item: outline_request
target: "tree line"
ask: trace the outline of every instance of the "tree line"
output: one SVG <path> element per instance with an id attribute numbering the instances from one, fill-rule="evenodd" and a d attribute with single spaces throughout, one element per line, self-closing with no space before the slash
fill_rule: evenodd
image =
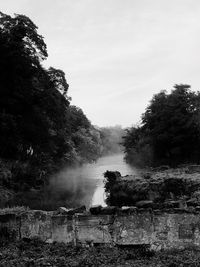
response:
<path id="1" fill-rule="evenodd" d="M 125 157 L 128 162 L 140 166 L 157 166 L 165 164 L 172 166 L 176 166 L 180 164 L 196 163 L 200 163 L 200 91 L 192 91 L 190 85 L 184 84 L 176 84 L 169 94 L 164 89 L 159 93 L 154 95 L 141 118 L 141 124 L 126 130 L 126 134 L 123 139 L 123 143 L 125 152 Z"/>
<path id="2" fill-rule="evenodd" d="M 15 190 L 23 190 L 40 187 L 47 183 L 50 175 L 63 167 L 95 161 L 102 155 L 107 142 L 105 140 L 109 134 L 99 128 L 93 126 L 80 107 L 69 104 L 71 99 L 68 95 L 68 84 L 65 77 L 65 73 L 62 70 L 51 67 L 47 69 L 42 66 L 42 62 L 48 57 L 47 47 L 42 36 L 38 33 L 38 29 L 31 19 L 24 15 L 16 15 L 13 17 L 0 12 L 0 122 L 0 185 L 6 186 Z"/>

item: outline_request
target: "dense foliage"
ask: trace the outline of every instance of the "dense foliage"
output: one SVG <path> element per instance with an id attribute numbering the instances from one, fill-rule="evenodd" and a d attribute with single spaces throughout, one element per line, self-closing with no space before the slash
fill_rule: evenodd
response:
<path id="1" fill-rule="evenodd" d="M 126 158 L 128 162 L 144 166 L 149 165 L 155 165 L 168 164 L 174 166 L 183 163 L 200 163 L 200 92 L 191 91 L 190 86 L 182 84 L 180 85 L 175 85 L 173 90 L 168 95 L 166 91 L 162 91 L 154 96 L 142 117 L 142 122 L 140 126 L 127 129 L 123 142 L 125 149 Z"/>
<path id="2" fill-rule="evenodd" d="M 68 166 L 74 164 L 93 161 L 97 159 L 100 154 L 100 138 L 99 131 L 94 128 L 81 109 L 75 106 L 70 106 L 70 99 L 68 96 L 68 85 L 63 71 L 52 67 L 47 70 L 41 65 L 42 60 L 46 59 L 48 55 L 46 45 L 42 36 L 38 34 L 36 25 L 27 17 L 23 15 L 16 15 L 12 17 L 6 14 L 0 13 L 0 111 L 0 157 L 1 161 L 0 184 L 17 190 L 21 190 L 42 185 L 47 181 L 49 174 L 56 171 L 63 165 Z"/>

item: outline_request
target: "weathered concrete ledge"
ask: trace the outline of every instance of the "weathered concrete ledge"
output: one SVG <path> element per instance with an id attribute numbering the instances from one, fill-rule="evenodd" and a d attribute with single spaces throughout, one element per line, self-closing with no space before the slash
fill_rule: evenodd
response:
<path id="1" fill-rule="evenodd" d="M 87 211 L 82 211 L 82 213 L 60 214 L 61 211 L 55 212 L 50 212 L 35 210 L 27 211 L 19 215 L 14 214 L 6 214 L 0 215 L 0 237 L 12 240 L 16 239 L 37 237 L 46 242 L 59 242 L 70 243 L 74 245 L 89 245 L 104 244 L 112 246 L 119 245 L 148 245 L 151 249 L 156 250 L 172 248 L 184 248 L 190 246 L 200 246 L 200 213 L 198 209 L 190 209 L 184 210 L 179 208 L 164 210 L 138 209 L 135 207 L 126 207 L 120 208 L 113 207 L 104 209 L 104 214 L 92 214 Z"/>

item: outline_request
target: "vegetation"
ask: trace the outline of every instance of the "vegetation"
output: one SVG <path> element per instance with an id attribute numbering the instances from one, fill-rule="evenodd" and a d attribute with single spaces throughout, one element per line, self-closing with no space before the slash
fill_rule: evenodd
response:
<path id="1" fill-rule="evenodd" d="M 156 266 L 163 267 L 190 267 L 199 266 L 200 257 L 200 253 L 199 249 L 195 247 L 182 250 L 171 250 L 154 253 L 142 247 L 140 248 L 120 248 L 116 247 L 112 248 L 106 247 L 89 247 L 91 248 L 74 247 L 61 243 L 48 244 L 36 239 L 29 240 L 29 238 L 12 243 L 8 243 L 1 247 L 0 260 L 0 266 L 18 266 L 22 267 L 29 266 L 37 267 L 42 266 L 57 266 L 76 267 L 80 266 L 85 267 L 101 266 L 112 267 L 128 266 L 143 267 L 147 266 L 152 267 Z"/>
<path id="2" fill-rule="evenodd" d="M 102 144 L 102 149 L 101 153 L 103 156 L 106 155 L 113 154 L 122 153 L 122 147 L 121 142 L 122 144 L 122 137 L 124 134 L 124 130 L 121 126 L 117 125 L 118 126 L 108 127 L 103 127 L 99 129 L 100 131 L 100 135 Z"/>
<path id="3" fill-rule="evenodd" d="M 123 176 L 118 172 L 107 171 L 104 175 L 105 181 L 106 203 L 111 206 L 136 206 L 139 208 L 146 208 L 159 209 L 168 208 L 179 207 L 180 200 L 186 206 L 191 206 L 195 207 L 200 205 L 200 175 L 198 172 L 194 172 L 190 171 L 186 168 L 179 169 L 170 169 L 166 171 L 143 172 L 138 176 L 128 175 L 130 176 Z"/>
<path id="4" fill-rule="evenodd" d="M 126 134 L 123 140 L 123 144 L 125 149 L 125 153 L 126 159 L 129 163 L 136 164 L 140 166 L 152 166 L 166 164 L 173 166 L 184 163 L 200 163 L 200 122 L 199 118 L 200 114 L 200 92 L 191 91 L 190 86 L 183 84 L 175 85 L 173 90 L 168 95 L 166 91 L 162 91 L 154 96 L 142 117 L 142 121 L 140 126 L 131 128 L 126 130 Z"/>
<path id="5" fill-rule="evenodd" d="M 12 17 L 6 14 L 0 13 L 0 85 L 0 156 L 0 186 L 15 191 L 25 191 L 33 188 L 37 189 L 43 187 L 48 181 L 49 176 L 63 166 L 69 166 L 86 162 L 93 162 L 99 157 L 101 152 L 99 131 L 94 128 L 81 109 L 75 106 L 70 106 L 70 98 L 68 95 L 68 85 L 63 71 L 52 67 L 45 69 L 40 63 L 48 57 L 46 45 L 42 36 L 38 34 L 36 25 L 27 17 L 23 15 L 16 15 Z"/>
<path id="6" fill-rule="evenodd" d="M 86 163 L 96 161 L 100 156 L 119 152 L 121 139 L 123 131 L 120 126 L 105 128 L 100 128 L 94 127 L 80 108 L 70 104 L 71 99 L 68 95 L 68 84 L 63 71 L 52 67 L 45 69 L 42 65 L 42 61 L 48 58 L 47 47 L 42 36 L 39 35 L 37 26 L 27 17 L 23 15 L 16 15 L 12 17 L 6 14 L 0 13 L 0 92 L 0 190 L 1 194 L 0 201 L 0 207 L 7 205 L 30 205 L 32 202 L 34 208 L 40 207 L 47 202 L 49 177 L 64 168 L 77 166 Z M 73 193 L 66 189 L 63 193 L 66 200 Z M 79 194 L 87 189 L 81 185 L 78 190 Z M 62 203 L 62 199 L 59 199 L 58 203 Z M 49 202 L 48 207 L 53 204 Z"/>

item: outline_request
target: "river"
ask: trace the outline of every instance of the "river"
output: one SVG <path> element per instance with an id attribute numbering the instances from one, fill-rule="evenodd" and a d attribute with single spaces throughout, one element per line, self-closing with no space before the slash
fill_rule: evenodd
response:
<path id="1" fill-rule="evenodd" d="M 97 162 L 92 164 L 86 164 L 80 167 L 76 167 L 63 169 L 59 172 L 51 177 L 48 187 L 42 191 L 38 190 L 25 192 L 19 197 L 17 196 L 13 199 L 13 203 L 9 203 L 9 205 L 21 205 L 28 206 L 32 209 L 55 210 L 59 207 L 64 206 L 68 208 L 72 208 L 84 205 L 88 208 L 93 205 L 99 205 L 106 206 L 105 202 L 104 183 L 104 177 L 103 175 L 107 170 L 112 171 L 119 171 L 123 175 L 132 174 L 136 175 L 138 171 L 134 168 L 127 164 L 123 159 L 124 154 L 116 154 L 114 155 L 106 156 L 99 158 Z"/>
<path id="2" fill-rule="evenodd" d="M 104 180 L 103 173 L 107 171 L 107 170 L 112 171 L 119 171 L 122 175 L 133 174 L 137 174 L 137 169 L 132 167 L 126 163 L 123 159 L 124 154 L 116 154 L 118 155 L 113 155 L 102 157 L 95 163 L 93 164 L 89 164 L 85 166 L 89 175 L 91 179 L 96 179 L 96 188 L 92 197 L 91 204 L 92 205 L 99 205 L 106 206 L 105 201 L 104 185 L 103 180 Z"/>

